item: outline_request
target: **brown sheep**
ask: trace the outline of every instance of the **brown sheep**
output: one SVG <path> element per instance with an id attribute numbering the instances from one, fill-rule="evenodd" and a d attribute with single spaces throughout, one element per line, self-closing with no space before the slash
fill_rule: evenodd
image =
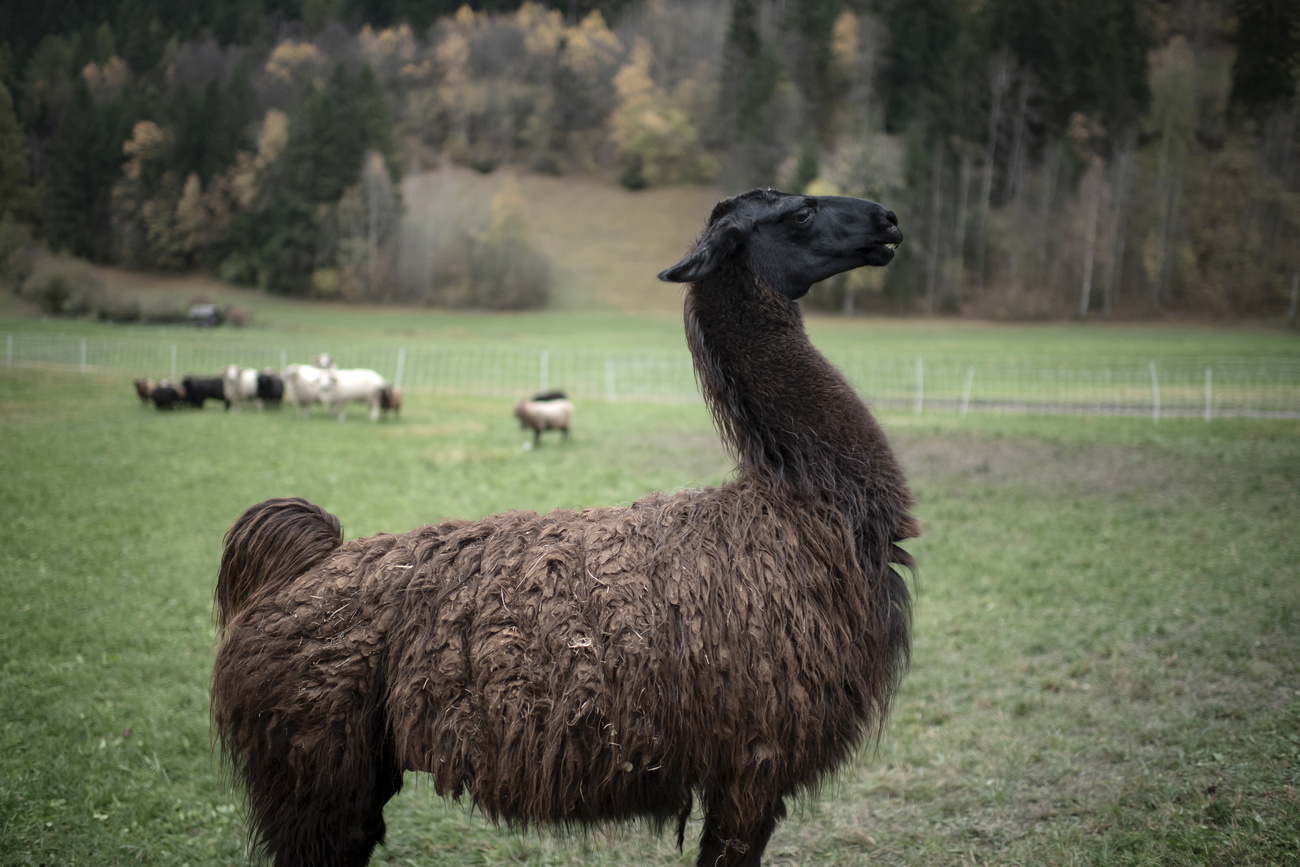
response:
<path id="1" fill-rule="evenodd" d="M 138 398 L 143 406 L 148 406 L 151 400 L 150 396 L 155 387 L 155 383 L 151 379 L 145 378 L 137 378 L 133 380 L 133 386 Z"/>
<path id="2" fill-rule="evenodd" d="M 387 384 L 380 389 L 379 396 L 379 402 L 381 413 L 381 418 L 386 419 L 390 410 L 396 417 L 400 416 L 402 401 L 402 391 L 397 385 Z"/>
<path id="3" fill-rule="evenodd" d="M 338 519 L 303 499 L 270 500 L 247 509 L 227 532 L 216 594 L 220 639 L 212 685 L 212 718 L 222 749 L 247 791 L 254 844 L 279 867 L 364 866 L 384 833 L 383 808 L 411 770 L 427 772 L 441 795 L 470 798 L 487 816 L 517 825 L 575 825 L 641 817 L 682 829 L 696 797 L 703 809 L 699 867 L 756 867 L 788 797 L 809 790 L 849 758 L 863 738 L 878 735 L 909 654 L 910 596 L 900 571 L 914 564 L 896 543 L 917 534 L 905 479 L 881 429 L 846 379 L 808 342 L 796 300 L 816 281 L 861 265 L 885 265 L 902 237 L 893 214 L 872 201 L 755 191 L 718 203 L 694 251 L 660 278 L 686 283 L 685 328 L 700 384 L 721 436 L 738 460 L 737 477 L 719 487 L 648 496 L 629 506 L 547 513 L 513 512 L 343 542 Z"/>

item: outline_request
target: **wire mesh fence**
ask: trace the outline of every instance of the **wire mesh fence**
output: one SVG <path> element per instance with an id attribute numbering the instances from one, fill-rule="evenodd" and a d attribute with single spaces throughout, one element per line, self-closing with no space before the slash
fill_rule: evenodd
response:
<path id="1" fill-rule="evenodd" d="M 839 353 L 829 356 L 867 400 L 878 407 L 916 412 L 1081 414 L 1219 418 L 1238 417 L 1300 418 L 1300 358 L 1088 358 L 1068 360 L 1027 357 L 906 357 L 865 353 Z M 700 400 L 690 359 L 684 351 L 646 350 L 619 352 L 371 345 L 350 347 L 335 356 L 340 366 L 372 368 L 407 390 L 441 394 L 516 398 L 537 391 L 561 388 L 577 400 L 677 402 Z M 48 334 L 7 334 L 4 361 L 9 368 L 37 366 L 178 380 L 188 374 L 213 375 L 226 364 L 279 370 L 290 363 L 310 362 L 320 350 L 316 345 L 221 344 L 205 340 L 162 340 L 143 337 L 82 337 Z"/>

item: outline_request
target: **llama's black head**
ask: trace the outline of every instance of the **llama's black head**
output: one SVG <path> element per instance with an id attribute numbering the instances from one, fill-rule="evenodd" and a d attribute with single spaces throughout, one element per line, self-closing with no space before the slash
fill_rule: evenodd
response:
<path id="1" fill-rule="evenodd" d="M 695 249 L 679 263 L 657 275 L 663 280 L 683 283 L 700 281 L 716 271 L 729 259 L 746 267 L 765 285 L 792 299 L 800 298 L 814 284 L 836 274 L 867 265 L 882 266 L 893 260 L 894 249 L 903 239 L 895 214 L 876 202 L 839 196 L 803 196 L 758 189 L 718 202 Z"/>

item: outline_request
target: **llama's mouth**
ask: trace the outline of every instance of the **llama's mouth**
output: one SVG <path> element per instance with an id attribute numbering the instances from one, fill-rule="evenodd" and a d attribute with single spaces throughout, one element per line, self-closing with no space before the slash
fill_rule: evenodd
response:
<path id="1" fill-rule="evenodd" d="M 882 244 L 867 246 L 863 251 L 865 264 L 871 266 L 884 266 L 894 259 L 897 242 L 890 242 Z"/>

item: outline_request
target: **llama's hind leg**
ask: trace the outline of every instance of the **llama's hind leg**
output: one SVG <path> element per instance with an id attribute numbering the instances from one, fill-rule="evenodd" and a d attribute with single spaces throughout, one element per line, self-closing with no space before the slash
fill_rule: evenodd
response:
<path id="1" fill-rule="evenodd" d="M 784 802 L 778 797 L 765 809 L 756 810 L 752 816 L 742 816 L 739 807 L 733 803 L 711 805 L 706 809 L 697 867 L 760 867 L 763 853 L 777 824 L 786 814 Z"/>
<path id="2" fill-rule="evenodd" d="M 370 753 L 372 743 L 334 744 L 335 750 L 321 742 L 311 756 L 287 744 L 279 757 L 283 761 L 258 761 L 258 773 L 244 773 L 248 789 L 254 837 L 274 867 L 364 867 L 386 834 L 382 808 L 402 788 L 402 772 L 387 747 Z"/>

